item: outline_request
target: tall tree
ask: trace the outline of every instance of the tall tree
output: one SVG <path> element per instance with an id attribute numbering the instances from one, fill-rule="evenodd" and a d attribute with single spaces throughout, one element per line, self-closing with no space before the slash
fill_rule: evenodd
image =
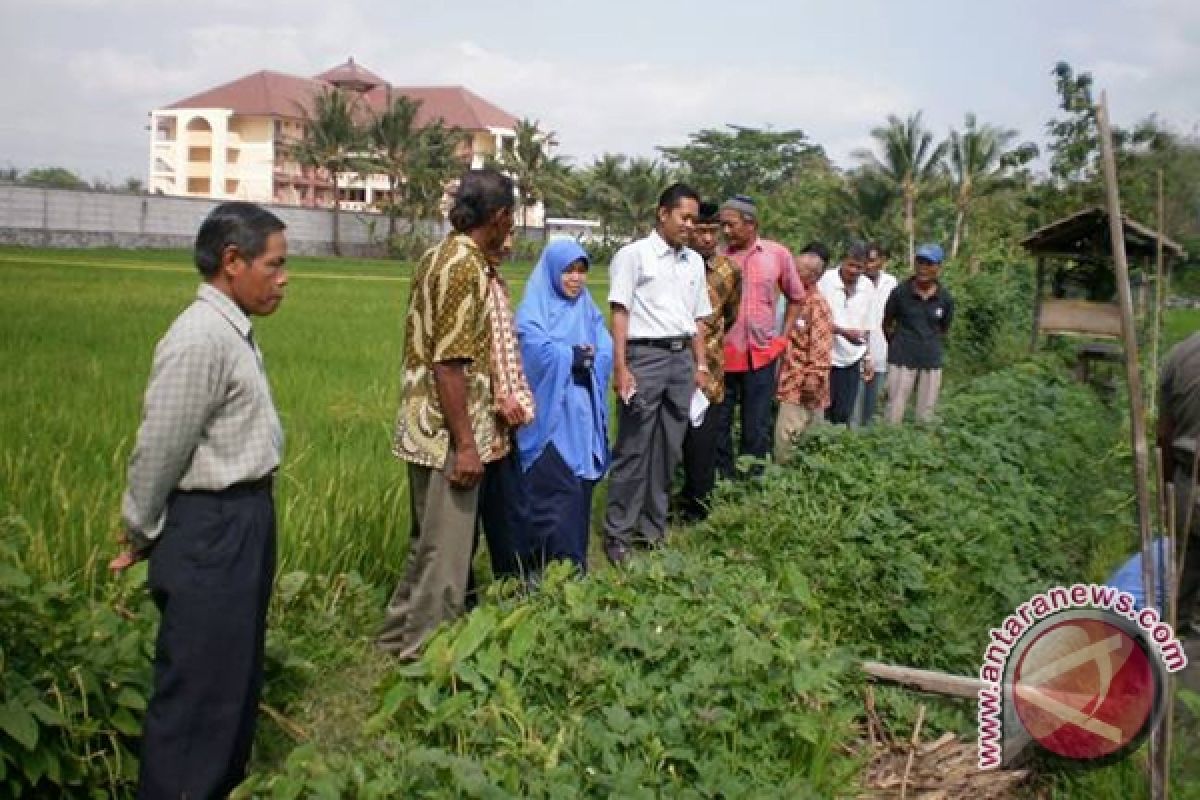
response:
<path id="1" fill-rule="evenodd" d="M 30 186 L 49 188 L 82 189 L 88 188 L 89 184 L 73 172 L 66 168 L 53 166 L 30 169 L 20 177 L 20 183 Z"/>
<path id="2" fill-rule="evenodd" d="M 312 97 L 311 109 L 302 109 L 304 120 L 304 132 L 300 141 L 291 146 L 292 156 L 301 164 L 328 174 L 332 183 L 333 195 L 332 211 L 333 249 L 335 255 L 341 255 L 339 224 L 340 199 L 339 173 L 357 171 L 362 162 L 365 138 L 356 120 L 356 102 L 344 91 L 329 86 Z"/>
<path id="3" fill-rule="evenodd" d="M 389 189 L 389 201 L 385 208 L 388 219 L 388 241 L 395 236 L 397 214 L 408 205 L 405 198 L 407 173 L 420 137 L 420 130 L 416 125 L 416 118 L 421 106 L 421 101 L 401 95 L 390 98 L 386 107 L 372 116 L 367 129 L 367 137 L 371 152 L 369 162 L 371 171 L 387 176 Z"/>
<path id="4" fill-rule="evenodd" d="M 738 193 L 766 195 L 788 184 L 806 167 L 815 162 L 825 162 L 824 150 L 809 141 L 802 130 L 775 131 L 730 125 L 728 130 L 706 129 L 690 134 L 687 145 L 657 148 L 668 163 L 681 171 L 683 175 L 702 195 L 720 200 Z"/>
<path id="5" fill-rule="evenodd" d="M 515 138 L 512 146 L 497 153 L 495 161 L 499 167 L 513 177 L 520 198 L 520 225 L 523 231 L 527 228 L 527 209 L 544 198 L 547 177 L 563 164 L 559 157 L 550 155 L 549 151 L 557 145 L 556 133 L 541 131 L 539 122 L 522 118 L 515 126 Z"/>
<path id="6" fill-rule="evenodd" d="M 606 154 L 595 162 L 583 177 L 584 193 L 584 208 L 599 217 L 606 238 L 613 234 L 636 237 L 645 234 L 655 223 L 655 212 L 659 195 L 672 179 L 672 171 L 656 160 L 640 157 L 629 159 L 623 155 Z"/>
<path id="7" fill-rule="evenodd" d="M 946 149 L 946 142 L 934 144 L 933 135 L 922 123 L 922 112 L 918 111 L 903 120 L 894 115 L 889 115 L 886 126 L 876 127 L 871 132 L 880 152 L 861 149 L 853 154 L 889 185 L 903 199 L 904 227 L 908 242 L 908 260 L 911 267 L 915 261 L 915 227 L 916 205 L 919 194 L 937 175 Z"/>
<path id="8" fill-rule="evenodd" d="M 445 125 L 440 118 L 421 128 L 407 164 L 406 181 L 406 201 L 408 218 L 413 221 L 431 219 L 437 216 L 445 185 L 451 179 L 459 175 L 466 165 L 463 151 L 464 134 L 459 128 Z"/>
<path id="9" fill-rule="evenodd" d="M 954 185 L 955 221 L 950 254 L 951 258 L 957 257 L 959 249 L 967 234 L 972 203 L 977 197 L 983 196 L 1003 186 L 1009 170 L 1026 164 L 1038 155 L 1038 148 L 1033 143 L 1025 143 L 1015 148 L 1009 147 L 1018 136 L 1018 131 L 985 124 L 980 126 L 974 113 L 967 113 L 963 131 L 952 130 L 946 143 L 946 167 Z"/>

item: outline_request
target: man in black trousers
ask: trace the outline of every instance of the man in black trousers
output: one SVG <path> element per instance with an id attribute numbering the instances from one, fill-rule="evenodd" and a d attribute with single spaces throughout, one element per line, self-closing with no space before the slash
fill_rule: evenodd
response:
<path id="1" fill-rule="evenodd" d="M 251 203 L 231 202 L 218 205 L 200 226 L 195 245 L 195 263 L 204 280 L 192 304 L 180 314 L 157 345 L 122 506 L 125 550 L 109 565 L 117 573 L 143 557 L 149 560 L 148 585 L 162 615 L 156 647 L 153 690 L 144 725 L 138 798 L 175 800 L 225 797 L 243 780 L 253 740 L 262 681 L 266 612 L 274 578 L 276 522 L 271 482 L 282 455 L 283 435 L 250 321 L 252 315 L 269 315 L 279 307 L 287 281 L 285 225 L 274 214 Z"/>

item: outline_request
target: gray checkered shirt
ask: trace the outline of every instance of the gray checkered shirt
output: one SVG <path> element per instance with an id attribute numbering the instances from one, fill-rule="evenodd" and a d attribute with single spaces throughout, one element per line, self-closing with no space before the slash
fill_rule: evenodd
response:
<path id="1" fill-rule="evenodd" d="M 156 347 L 151 374 L 145 395 L 143 416 L 128 472 L 128 488 L 122 499 L 122 521 L 134 541 L 156 539 L 163 530 L 167 498 L 173 490 L 219 490 L 241 482 L 260 479 L 277 469 L 282 456 L 283 432 L 272 399 L 261 356 L 251 334 L 251 322 L 228 296 L 206 283 L 199 287 L 196 300 L 178 317 Z"/>

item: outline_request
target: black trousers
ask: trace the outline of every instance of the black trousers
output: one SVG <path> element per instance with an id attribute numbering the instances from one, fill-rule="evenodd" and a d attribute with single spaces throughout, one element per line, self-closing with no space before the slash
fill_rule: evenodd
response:
<path id="1" fill-rule="evenodd" d="M 553 442 L 549 442 L 543 452 L 531 466 L 526 476 L 528 484 L 528 532 L 533 562 L 539 570 L 553 561 L 569 561 L 575 564 L 581 572 L 587 572 L 587 553 L 591 522 L 591 507 L 593 491 L 596 481 L 582 478 L 575 474 L 563 459 Z"/>
<path id="2" fill-rule="evenodd" d="M 177 492 L 169 498 L 165 529 L 149 556 L 149 587 L 161 614 L 154 664 L 154 684 L 143 731 L 138 796 L 144 800 L 197 800 L 225 797 L 243 780 L 253 741 L 262 683 L 266 614 L 275 572 L 275 512 L 270 487 L 237 487 L 218 492 Z"/>
<path id="3" fill-rule="evenodd" d="M 777 370 L 781 359 L 777 359 L 769 364 L 744 372 L 727 372 L 724 379 L 725 393 L 719 420 L 723 426 L 716 439 L 716 466 L 723 478 L 734 477 L 738 455 L 767 458 L 772 450 L 774 426 L 773 409 Z M 741 404 L 741 423 L 740 446 L 735 454 L 732 432 L 735 406 Z M 759 470 L 751 470 L 752 475 L 758 474 Z"/>
<path id="4" fill-rule="evenodd" d="M 482 534 L 486 541 L 494 579 L 521 577 L 532 570 L 527 554 L 530 548 L 526 532 L 528 512 L 528 492 L 525 479 L 521 471 L 515 436 L 509 454 L 500 460 L 486 464 L 479 492 L 479 509 L 472 549 L 472 564 Z M 479 586 L 472 567 L 468 575 L 466 606 L 469 610 L 479 602 Z"/>
<path id="5" fill-rule="evenodd" d="M 699 427 L 693 427 L 689 424 L 683 443 L 683 455 L 684 481 L 680 497 L 679 513 L 685 521 L 694 521 L 707 516 L 707 505 L 715 483 L 718 458 L 718 446 L 723 437 L 728 437 L 731 409 L 724 403 L 711 404 L 705 414 L 703 422 Z"/>
<path id="6" fill-rule="evenodd" d="M 827 420 L 834 424 L 848 424 L 852 416 L 861 381 L 861 361 L 845 367 L 832 367 L 830 380 L 831 404 L 827 412 Z"/>

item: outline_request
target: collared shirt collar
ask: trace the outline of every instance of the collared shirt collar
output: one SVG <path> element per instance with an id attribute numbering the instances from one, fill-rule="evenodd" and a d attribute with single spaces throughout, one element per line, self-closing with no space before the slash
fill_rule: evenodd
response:
<path id="1" fill-rule="evenodd" d="M 197 291 L 197 298 L 210 304 L 234 327 L 243 338 L 249 339 L 252 326 L 248 317 L 233 301 L 230 297 L 209 283 L 205 282 L 200 285 Z"/>
<path id="2" fill-rule="evenodd" d="M 907 282 L 909 283 L 912 294 L 919 299 L 923 299 L 919 292 L 917 282 L 915 277 L 910 277 Z M 930 298 L 937 297 L 941 295 L 942 289 L 941 281 L 934 281 L 934 291 Z"/>
<path id="3" fill-rule="evenodd" d="M 685 251 L 684 247 L 675 248 L 665 241 L 656 228 L 650 234 L 648 238 L 656 256 L 662 257 L 670 254 L 674 254 L 678 257 L 683 257 Z"/>

